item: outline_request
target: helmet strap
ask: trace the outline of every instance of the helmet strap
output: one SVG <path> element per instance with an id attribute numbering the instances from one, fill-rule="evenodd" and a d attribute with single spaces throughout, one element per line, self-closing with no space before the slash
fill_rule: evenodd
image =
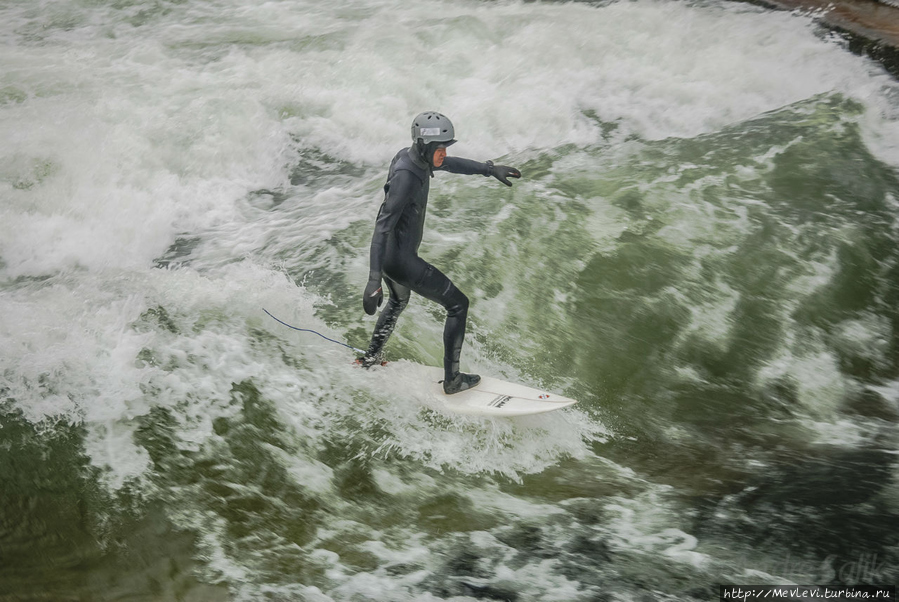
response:
<path id="1" fill-rule="evenodd" d="M 434 177 L 432 161 L 433 157 L 433 152 L 429 144 L 424 143 L 424 142 L 421 138 L 417 139 L 415 144 L 417 157 L 420 159 L 423 164 L 427 166 L 431 177 Z"/>

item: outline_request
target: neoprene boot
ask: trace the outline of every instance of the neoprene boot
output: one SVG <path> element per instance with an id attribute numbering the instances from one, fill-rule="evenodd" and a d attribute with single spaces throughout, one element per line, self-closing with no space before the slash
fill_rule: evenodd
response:
<path id="1" fill-rule="evenodd" d="M 356 359 L 355 363 L 366 369 L 376 365 L 385 366 L 388 362 L 384 360 L 382 355 L 371 356 L 366 354 Z"/>
<path id="2" fill-rule="evenodd" d="M 481 380 L 479 375 L 463 373 L 456 373 L 452 379 L 443 381 L 444 394 L 450 395 L 464 391 L 475 387 Z"/>

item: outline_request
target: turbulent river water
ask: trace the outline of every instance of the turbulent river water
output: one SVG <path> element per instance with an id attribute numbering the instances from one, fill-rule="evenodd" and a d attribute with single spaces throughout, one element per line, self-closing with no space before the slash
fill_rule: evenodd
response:
<path id="1" fill-rule="evenodd" d="M 524 3 L 479 1 L 2 0 L 0 4 L 0 582 L 1 600 L 392 601 L 420 600 L 619 601 L 717 599 L 718 583 L 896 583 L 899 572 L 899 86 L 877 63 L 855 55 L 808 16 L 725 2 Z M 509 189 L 490 178 L 439 173 L 433 182 L 422 256 L 445 271 L 472 300 L 462 368 L 557 391 L 581 400 L 575 407 L 538 417 L 491 421 L 447 414 L 433 401 L 415 363 L 441 365 L 442 308 L 414 297 L 387 348 L 392 366 L 366 371 L 351 367 L 352 353 L 313 335 L 287 329 L 264 314 L 364 347 L 375 321 L 360 310 L 372 230 L 390 158 L 407 143 L 413 115 L 439 110 L 454 120 L 458 141 L 450 154 L 516 166 L 524 177 Z"/>

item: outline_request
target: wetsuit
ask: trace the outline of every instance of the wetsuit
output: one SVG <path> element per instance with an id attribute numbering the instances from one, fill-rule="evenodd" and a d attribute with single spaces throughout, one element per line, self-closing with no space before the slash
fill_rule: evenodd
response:
<path id="1" fill-rule="evenodd" d="M 420 157 L 414 146 L 398 152 L 392 161 L 384 188 L 386 195 L 378 214 L 370 252 L 370 279 L 384 278 L 390 293 L 385 309 L 381 312 L 365 357 L 370 361 L 379 356 L 401 313 L 408 303 L 412 291 L 443 306 L 447 311 L 444 333 L 444 364 L 446 379 L 450 380 L 459 370 L 460 354 L 464 339 L 469 300 L 442 272 L 419 257 L 418 250 L 422 240 L 429 190 L 429 182 L 434 170 L 469 175 L 492 175 L 492 165 L 461 158 L 447 156 L 440 167 L 434 169 Z"/>

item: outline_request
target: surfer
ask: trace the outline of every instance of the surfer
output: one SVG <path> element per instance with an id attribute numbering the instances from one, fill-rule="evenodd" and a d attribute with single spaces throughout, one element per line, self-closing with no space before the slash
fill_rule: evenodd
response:
<path id="1" fill-rule="evenodd" d="M 460 356 L 465 332 L 469 300 L 442 272 L 419 257 L 418 250 L 422 239 L 429 189 L 429 181 L 435 170 L 459 174 L 491 176 L 508 186 L 512 185 L 508 178 L 521 178 L 520 171 L 510 167 L 447 156 L 446 148 L 455 142 L 453 125 L 447 117 L 435 112 L 424 112 L 415 118 L 411 129 L 413 144 L 397 153 L 390 165 L 385 191 L 385 199 L 379 210 L 371 243 L 369 280 L 363 294 L 363 306 L 367 315 L 373 315 L 383 301 L 382 278 L 386 283 L 390 294 L 385 308 L 379 316 L 368 350 L 357 361 L 366 368 L 380 362 L 384 345 L 392 332 L 399 316 L 408 303 L 412 291 L 443 306 L 447 312 L 444 330 L 444 392 L 449 395 L 475 387 L 480 380 L 479 375 L 460 373 Z"/>

